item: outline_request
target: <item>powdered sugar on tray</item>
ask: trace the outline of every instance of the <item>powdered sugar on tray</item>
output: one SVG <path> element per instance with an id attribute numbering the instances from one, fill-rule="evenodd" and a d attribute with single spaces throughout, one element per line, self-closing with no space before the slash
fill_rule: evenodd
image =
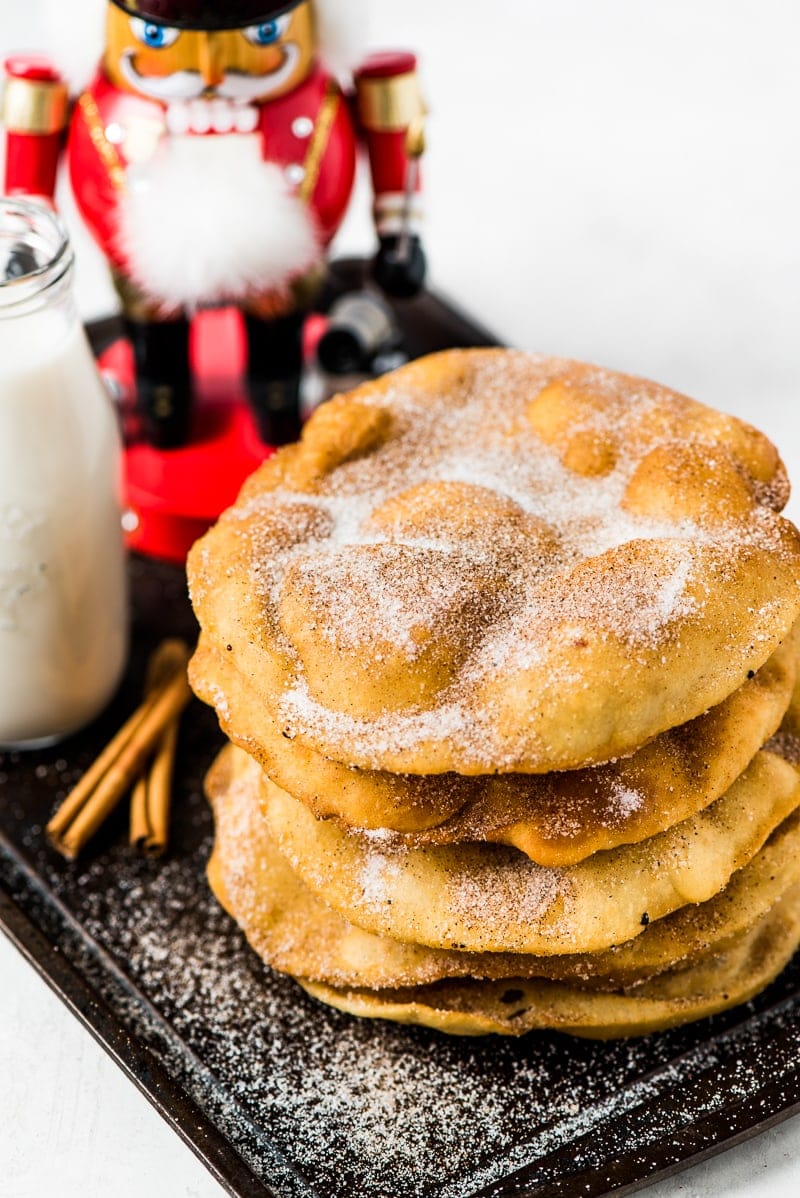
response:
<path id="1" fill-rule="evenodd" d="M 799 1034 L 794 1006 L 781 1018 L 774 993 L 761 1018 L 736 1013 L 674 1032 L 627 1042 L 581 1042 L 550 1034 L 531 1034 L 520 1041 L 451 1039 L 426 1030 L 353 1019 L 313 1002 L 292 982 L 264 968 L 207 890 L 203 866 L 209 850 L 208 815 L 200 793 L 180 796 L 181 827 L 197 831 L 172 859 L 158 863 L 136 861 L 122 844 L 87 866 L 62 866 L 42 857 L 41 866 L 62 903 L 82 924 L 81 941 L 62 940 L 62 951 L 89 977 L 135 1038 L 153 1051 L 252 1168 L 282 1198 L 466 1198 L 486 1186 L 508 1194 L 511 1172 L 537 1161 L 537 1183 L 552 1184 L 601 1159 L 612 1163 L 633 1152 L 664 1165 L 663 1142 L 680 1161 L 702 1117 L 725 1114 L 764 1085 L 794 1084 Z"/>
<path id="2" fill-rule="evenodd" d="M 467 1198 L 479 1191 L 494 1196 L 597 1179 L 601 1173 L 635 1183 L 756 1127 L 796 1105 L 800 1031 L 797 994 L 800 960 L 755 1003 L 710 1021 L 634 1041 L 584 1042 L 542 1032 L 514 1040 L 450 1038 L 422 1029 L 352 1019 L 309 1000 L 297 985 L 265 968 L 209 891 L 204 873 L 213 834 L 201 780 L 221 742 L 212 713 L 194 704 L 183 723 L 170 852 L 161 862 L 138 859 L 130 850 L 122 811 L 93 843 L 88 861 L 65 863 L 49 850 L 42 831 L 55 805 L 95 757 L 101 741 L 84 734 L 26 764 L 14 753 L 0 758 L 0 876 L 3 890 L 54 948 L 49 959 L 67 961 L 98 997 L 85 1010 L 90 1020 L 100 1011 L 119 1031 L 119 1049 L 148 1085 L 149 1051 L 168 1076 L 158 1098 L 201 1152 L 241 1174 L 241 1160 L 278 1198 Z M 146 587 L 134 627 L 146 627 L 168 607 L 160 588 Z M 526 1166 L 536 1171 L 524 1180 L 511 1175 Z M 135 649 L 143 663 L 148 646 Z"/>
<path id="3" fill-rule="evenodd" d="M 122 817 L 103 834 L 86 862 L 64 863 L 47 848 L 42 830 L 55 805 L 95 756 L 91 743 L 80 741 L 43 755 L 35 772 L 11 754 L 0 760 L 4 789 L 0 809 L 0 871 L 4 888 L 54 944 L 54 957 L 67 960 L 88 982 L 133 1045 L 139 1067 L 145 1047 L 265 1185 L 282 1198 L 466 1198 L 484 1189 L 498 1195 L 526 1189 L 509 1176 L 534 1162 L 539 1187 L 625 1159 L 636 1180 L 728 1138 L 738 1111 L 751 1112 L 747 1128 L 795 1104 L 800 1035 L 796 998 L 800 960 L 756 1004 L 693 1026 L 633 1041 L 587 1042 L 541 1032 L 515 1040 L 449 1038 L 428 1030 L 353 1019 L 310 1000 L 295 983 L 267 970 L 211 894 L 204 874 L 212 837 L 210 812 L 201 792 L 202 778 L 221 742 L 212 713 L 195 705 L 184 722 L 170 855 L 157 863 L 132 855 Z M 216 1149 L 206 1130 L 184 1116 L 183 1127 L 204 1152 Z M 174 1115 L 174 1098 L 162 1089 L 160 1098 Z"/>

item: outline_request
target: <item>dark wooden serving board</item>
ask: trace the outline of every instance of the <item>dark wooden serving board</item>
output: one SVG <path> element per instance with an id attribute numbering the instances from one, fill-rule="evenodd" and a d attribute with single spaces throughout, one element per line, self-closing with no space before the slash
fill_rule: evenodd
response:
<path id="1" fill-rule="evenodd" d="M 45 753 L 0 755 L 0 926 L 232 1195 L 331 1198 L 510 1198 L 511 1194 L 553 1198 L 628 1193 L 763 1129 L 800 1108 L 800 958 L 753 1004 L 690 1027 L 629 1042 L 591 1043 L 552 1034 L 532 1034 L 518 1041 L 451 1039 L 428 1030 L 355 1020 L 310 1001 L 292 982 L 266 970 L 208 892 L 204 872 L 213 833 L 201 781 L 222 741 L 213 714 L 194 702 L 184 720 L 179 748 L 173 839 L 163 862 L 140 861 L 127 846 L 124 812 L 113 818 L 79 863 L 67 864 L 46 847 L 42 829 L 53 809 L 137 702 L 147 653 L 166 634 L 193 638 L 196 630 L 180 568 L 132 559 L 133 649 L 124 683 L 110 710 L 81 734 Z M 414 353 L 451 345 L 492 344 L 492 337 L 436 297 L 428 294 L 400 314 Z M 90 330 L 98 347 L 116 334 L 111 322 Z"/>

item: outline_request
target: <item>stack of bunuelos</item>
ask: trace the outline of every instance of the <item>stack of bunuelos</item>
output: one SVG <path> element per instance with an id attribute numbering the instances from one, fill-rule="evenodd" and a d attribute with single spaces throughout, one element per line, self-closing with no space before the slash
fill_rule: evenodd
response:
<path id="1" fill-rule="evenodd" d="M 202 632 L 190 673 L 196 693 L 214 706 L 230 741 L 208 777 L 218 836 L 208 875 L 215 892 L 267 964 L 294 976 L 309 993 L 344 1010 L 470 1034 L 552 1028 L 592 1037 L 629 1036 L 695 1019 L 749 999 L 781 970 L 800 942 L 800 701 L 797 697 L 800 602 L 800 535 L 779 513 L 789 496 L 785 471 L 773 446 L 755 429 L 654 384 L 576 363 L 499 351 L 455 351 L 433 356 L 322 406 L 307 424 L 301 442 L 277 453 L 247 482 L 236 504 L 191 551 L 189 581 Z"/>

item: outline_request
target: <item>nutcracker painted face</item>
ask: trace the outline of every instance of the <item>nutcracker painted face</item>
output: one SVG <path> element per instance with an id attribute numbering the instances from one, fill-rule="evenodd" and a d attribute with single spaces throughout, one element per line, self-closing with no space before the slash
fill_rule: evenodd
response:
<path id="1" fill-rule="evenodd" d="M 108 77 L 117 87 L 169 105 L 204 98 L 246 104 L 282 95 L 297 87 L 310 73 L 316 49 L 314 21 L 311 0 L 269 4 L 269 0 L 233 0 L 215 4 L 207 0 L 112 0 L 108 8 L 104 64 Z"/>

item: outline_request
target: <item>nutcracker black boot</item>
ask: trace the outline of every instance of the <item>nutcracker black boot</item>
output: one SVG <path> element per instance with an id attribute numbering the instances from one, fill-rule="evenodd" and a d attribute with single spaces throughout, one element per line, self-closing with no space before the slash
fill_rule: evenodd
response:
<path id="1" fill-rule="evenodd" d="M 305 313 L 294 314 L 267 321 L 249 314 L 245 317 L 249 354 L 248 383 L 251 402 L 260 438 L 266 443 L 281 446 L 299 438 L 301 426 L 300 405 L 300 389 L 303 363 L 302 338 Z"/>
<path id="2" fill-rule="evenodd" d="M 148 443 L 159 449 L 174 449 L 186 444 L 189 438 L 191 418 L 192 388 L 189 361 L 189 323 L 186 318 L 161 322 L 144 322 L 127 319 L 126 326 L 134 350 L 137 390 L 137 407 L 142 421 L 144 437 Z"/>

